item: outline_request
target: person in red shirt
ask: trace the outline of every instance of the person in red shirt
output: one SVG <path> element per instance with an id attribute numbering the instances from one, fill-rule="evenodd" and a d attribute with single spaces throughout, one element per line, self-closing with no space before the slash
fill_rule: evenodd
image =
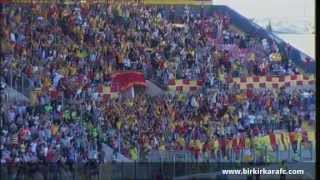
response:
<path id="1" fill-rule="evenodd" d="M 212 152 L 212 147 L 209 142 L 210 141 L 206 141 L 204 145 L 203 146 L 203 154 L 205 155 L 206 159 L 210 160 L 209 159 L 210 157 L 210 153 Z"/>
<path id="2" fill-rule="evenodd" d="M 223 159 L 226 155 L 226 146 L 227 142 L 225 141 L 227 141 L 225 137 L 223 137 L 223 136 L 219 138 L 219 145 L 222 156 Z"/>
<path id="3" fill-rule="evenodd" d="M 295 132 L 290 132 L 289 135 L 290 141 L 292 145 L 292 150 L 293 148 L 294 153 L 297 153 L 297 147 L 298 143 L 297 138 L 297 133 Z"/>

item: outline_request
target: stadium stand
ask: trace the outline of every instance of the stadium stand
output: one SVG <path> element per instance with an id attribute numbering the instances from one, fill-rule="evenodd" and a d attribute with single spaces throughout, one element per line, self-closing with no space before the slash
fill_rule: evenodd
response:
<path id="1" fill-rule="evenodd" d="M 1 68 L 4 72 L 1 79 L 12 88 L 17 79 L 12 74 L 24 75 L 28 87 L 28 93 L 21 87 L 19 91 L 30 97 L 30 103 L 16 102 L 1 109 L 1 163 L 36 162 L 106 162 L 103 146 L 111 146 L 115 160 L 119 156 L 135 161 L 151 160 L 155 155 L 167 152 L 185 152 L 192 161 L 220 160 L 225 159 L 253 161 L 253 153 L 260 152 L 259 158 L 269 162 L 284 157 L 277 157 L 276 153 L 286 151 L 298 156 L 298 149 L 310 149 L 314 143 L 314 132 L 306 131 L 302 124 L 313 126 L 315 122 L 315 79 L 312 65 L 303 63 L 299 52 L 288 44 L 284 44 L 273 38 L 261 29 L 256 29 L 246 20 L 227 7 L 169 6 L 149 6 L 138 4 L 104 4 L 76 3 L 68 5 L 59 3 L 43 4 L 4 4 L 1 16 L 2 29 L 1 34 Z M 146 80 L 159 86 L 165 93 L 158 96 L 151 96 L 146 93 L 138 94 L 131 98 L 123 98 L 122 89 L 136 85 L 145 85 Z M 128 78 L 122 78 L 120 84 L 115 84 L 115 72 L 134 73 Z M 244 32 L 239 34 L 232 26 L 236 26 Z M 160 155 L 154 159 L 166 159 Z M 270 154 L 262 153 L 265 148 Z"/>

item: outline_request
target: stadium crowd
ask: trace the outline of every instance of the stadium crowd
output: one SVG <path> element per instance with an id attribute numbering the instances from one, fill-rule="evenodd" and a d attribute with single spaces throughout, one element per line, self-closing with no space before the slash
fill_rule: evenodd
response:
<path id="1" fill-rule="evenodd" d="M 104 160 L 102 143 L 107 143 L 115 150 L 134 160 L 138 160 L 138 152 L 148 152 L 152 150 L 191 150 L 197 157 L 206 152 L 226 151 L 225 143 L 216 143 L 241 135 L 251 137 L 269 133 L 275 130 L 296 131 L 301 130 L 302 121 L 315 122 L 315 92 L 297 89 L 283 88 L 276 90 L 262 88 L 244 91 L 221 80 L 221 76 L 280 75 L 300 73 L 287 57 L 288 49 L 280 49 L 275 42 L 242 34 L 233 29 L 228 15 L 216 13 L 209 17 L 201 13 L 192 13 L 189 7 L 185 7 L 183 16 L 177 16 L 172 8 L 152 7 L 137 5 L 128 5 L 114 6 L 101 4 L 95 5 L 78 4 L 69 6 L 53 4 L 47 5 L 5 5 L 1 19 L 3 27 L 1 32 L 2 52 L 1 68 L 4 72 L 3 78 L 7 78 L 10 71 L 26 74 L 32 87 L 42 89 L 35 106 L 24 103 L 15 103 L 2 112 L 1 137 L 1 163 L 16 162 L 85 162 L 91 160 Z M 205 85 L 200 93 L 165 95 L 161 97 L 137 96 L 133 99 L 120 98 L 103 101 L 98 92 L 99 85 L 110 85 L 111 74 L 120 70 L 135 70 L 142 71 L 148 79 L 166 85 L 173 79 L 199 79 L 204 81 Z M 62 103 L 59 96 L 65 99 Z"/>
<path id="2" fill-rule="evenodd" d="M 287 58 L 288 49 L 280 49 L 274 41 L 255 37 L 238 32 L 230 27 L 230 19 L 227 15 L 216 13 L 211 16 L 191 13 L 187 6 L 182 17 L 175 14 L 173 9 L 154 7 L 126 5 L 113 7 L 101 4 L 88 6 L 84 5 L 79 6 L 63 7 L 56 5 L 51 5 L 47 7 L 35 4 L 34 6 L 5 8 L 3 20 L 5 28 L 3 32 L 5 54 L 3 66 L 5 71 L 17 68 L 21 70 L 31 78 L 36 87 L 56 87 L 60 84 L 69 84 L 70 91 L 75 92 L 83 86 L 90 83 L 107 83 L 110 79 L 110 74 L 117 70 L 140 70 L 166 84 L 172 79 L 201 79 L 206 80 L 222 76 L 277 75 L 300 73 Z"/>
<path id="3" fill-rule="evenodd" d="M 284 89 L 277 93 L 271 90 L 264 90 L 243 92 L 227 89 L 222 91 L 216 91 L 211 94 L 188 95 L 167 95 L 160 97 L 137 96 L 133 99 L 121 99 L 111 100 L 106 103 L 96 103 L 92 101 L 87 101 L 83 104 L 68 105 L 62 110 L 60 105 L 53 103 L 44 104 L 33 108 L 23 104 L 12 106 L 9 111 L 5 114 L 1 139 L 2 153 L 2 161 L 34 161 L 45 160 L 53 163 L 59 159 L 63 162 L 68 160 L 75 162 L 91 159 L 97 159 L 99 154 L 103 156 L 101 152 L 101 143 L 106 143 L 110 145 L 117 151 L 137 161 L 138 149 L 146 153 L 152 150 L 192 150 L 197 156 L 201 153 L 217 153 L 217 149 L 225 153 L 227 147 L 217 142 L 227 140 L 236 136 L 253 137 L 267 134 L 276 130 L 284 130 L 290 132 L 301 130 L 303 120 L 315 124 L 315 117 L 314 92 L 295 91 L 291 93 Z"/>

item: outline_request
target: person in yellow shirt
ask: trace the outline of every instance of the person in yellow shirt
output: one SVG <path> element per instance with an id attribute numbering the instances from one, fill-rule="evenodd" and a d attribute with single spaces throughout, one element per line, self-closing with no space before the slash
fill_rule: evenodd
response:
<path id="1" fill-rule="evenodd" d="M 133 115 L 129 115 L 128 117 L 128 121 L 129 125 L 133 125 L 135 122 L 135 116 Z"/>
<path id="2" fill-rule="evenodd" d="M 251 147 L 251 141 L 249 137 L 246 137 L 245 140 L 245 148 L 250 149 Z"/>
<path id="3" fill-rule="evenodd" d="M 239 121 L 238 123 L 239 120 L 239 117 L 238 117 L 237 113 L 233 113 L 231 118 L 234 125 L 238 126 Z"/>
<path id="4" fill-rule="evenodd" d="M 208 114 L 204 115 L 203 120 L 203 124 L 204 126 L 208 126 L 209 124 L 209 120 L 210 116 L 211 115 Z"/>
<path id="5" fill-rule="evenodd" d="M 245 143 L 244 156 L 244 160 L 245 162 L 249 162 L 252 161 L 253 157 L 252 154 L 251 141 L 249 137 L 246 137 L 245 139 Z"/>
<path id="6" fill-rule="evenodd" d="M 132 146 L 129 151 L 131 159 L 131 160 L 136 161 L 138 160 L 138 152 L 136 147 Z"/>
<path id="7" fill-rule="evenodd" d="M 100 18 L 99 17 L 98 27 L 99 29 L 103 28 L 103 27 L 105 23 L 104 19 Z"/>
<path id="8" fill-rule="evenodd" d="M 46 75 L 43 79 L 43 87 L 46 88 L 50 88 L 51 86 L 51 81 L 49 77 L 47 76 Z"/>
<path id="9" fill-rule="evenodd" d="M 184 138 L 180 136 L 177 140 L 178 145 L 180 146 L 181 150 L 185 148 L 185 142 Z"/>
<path id="10" fill-rule="evenodd" d="M 194 139 L 191 139 L 188 146 L 189 146 L 190 149 L 194 149 L 195 147 L 195 143 Z"/>
<path id="11" fill-rule="evenodd" d="M 200 156 L 203 148 L 203 143 L 198 139 L 197 138 L 194 142 L 195 148 L 195 154 L 197 160 Z"/>
<path id="12" fill-rule="evenodd" d="M 122 124 L 122 123 L 119 119 L 116 124 L 118 130 L 119 129 L 120 131 Z"/>
<path id="13" fill-rule="evenodd" d="M 57 71 L 64 76 L 68 76 L 68 74 L 69 76 L 68 71 L 67 67 L 63 66 Z"/>
<path id="14" fill-rule="evenodd" d="M 164 143 L 161 143 L 159 147 L 159 151 L 162 152 L 166 151 L 166 147 L 165 147 Z"/>
<path id="15" fill-rule="evenodd" d="M 249 60 L 250 61 L 252 62 L 256 60 L 256 56 L 255 53 L 250 53 Z"/>
<path id="16" fill-rule="evenodd" d="M 18 25 L 21 21 L 21 15 L 18 13 L 15 17 L 15 21 Z"/>
<path id="17" fill-rule="evenodd" d="M 150 144 L 148 143 L 150 142 L 145 142 L 144 146 L 142 147 L 144 147 L 144 151 L 147 152 L 149 152 L 152 148 Z"/>
<path id="18" fill-rule="evenodd" d="M 89 22 L 89 23 L 94 29 L 96 26 L 96 25 L 97 21 L 96 23 L 97 19 L 94 17 L 90 17 Z"/>
<path id="19" fill-rule="evenodd" d="M 57 125 L 52 124 L 54 125 L 51 127 L 51 129 L 52 135 L 55 136 L 57 135 L 59 130 L 59 126 Z"/>
<path id="20" fill-rule="evenodd" d="M 217 158 L 218 157 L 219 143 L 218 139 L 214 137 L 211 139 L 212 153 L 213 153 L 215 158 Z"/>
<path id="21" fill-rule="evenodd" d="M 72 76 L 76 75 L 77 71 L 77 68 L 73 65 L 72 65 L 68 67 L 68 71 L 70 76 Z"/>
<path id="22" fill-rule="evenodd" d="M 229 114 L 227 112 L 223 117 L 223 121 L 224 123 L 228 123 L 229 121 Z"/>
<path id="23" fill-rule="evenodd" d="M 170 121 L 169 124 L 170 130 L 173 132 L 174 131 L 176 126 L 174 122 Z"/>
<path id="24" fill-rule="evenodd" d="M 272 53 L 270 56 L 271 60 L 276 62 L 280 62 L 282 59 L 281 54 L 279 53 Z"/>
<path id="25" fill-rule="evenodd" d="M 213 57 L 214 55 L 214 59 L 220 60 L 222 56 L 222 54 L 217 50 L 215 51 Z"/>

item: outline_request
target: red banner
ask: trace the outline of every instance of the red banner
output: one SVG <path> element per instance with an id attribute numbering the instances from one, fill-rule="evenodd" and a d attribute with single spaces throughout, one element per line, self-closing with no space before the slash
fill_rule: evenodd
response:
<path id="1" fill-rule="evenodd" d="M 244 135 L 241 135 L 239 141 L 239 147 L 240 149 L 244 149 L 245 147 L 245 139 Z"/>
<path id="2" fill-rule="evenodd" d="M 270 133 L 272 134 L 269 134 L 269 136 L 271 144 L 273 151 L 275 151 L 277 147 L 276 137 L 274 133 Z"/>
<path id="3" fill-rule="evenodd" d="M 127 72 L 119 72 L 112 75 L 111 90 L 112 92 L 119 91 L 123 91 L 128 89 L 135 85 L 140 85 L 145 86 L 145 83 L 144 74 L 140 72 L 129 71 Z"/>

